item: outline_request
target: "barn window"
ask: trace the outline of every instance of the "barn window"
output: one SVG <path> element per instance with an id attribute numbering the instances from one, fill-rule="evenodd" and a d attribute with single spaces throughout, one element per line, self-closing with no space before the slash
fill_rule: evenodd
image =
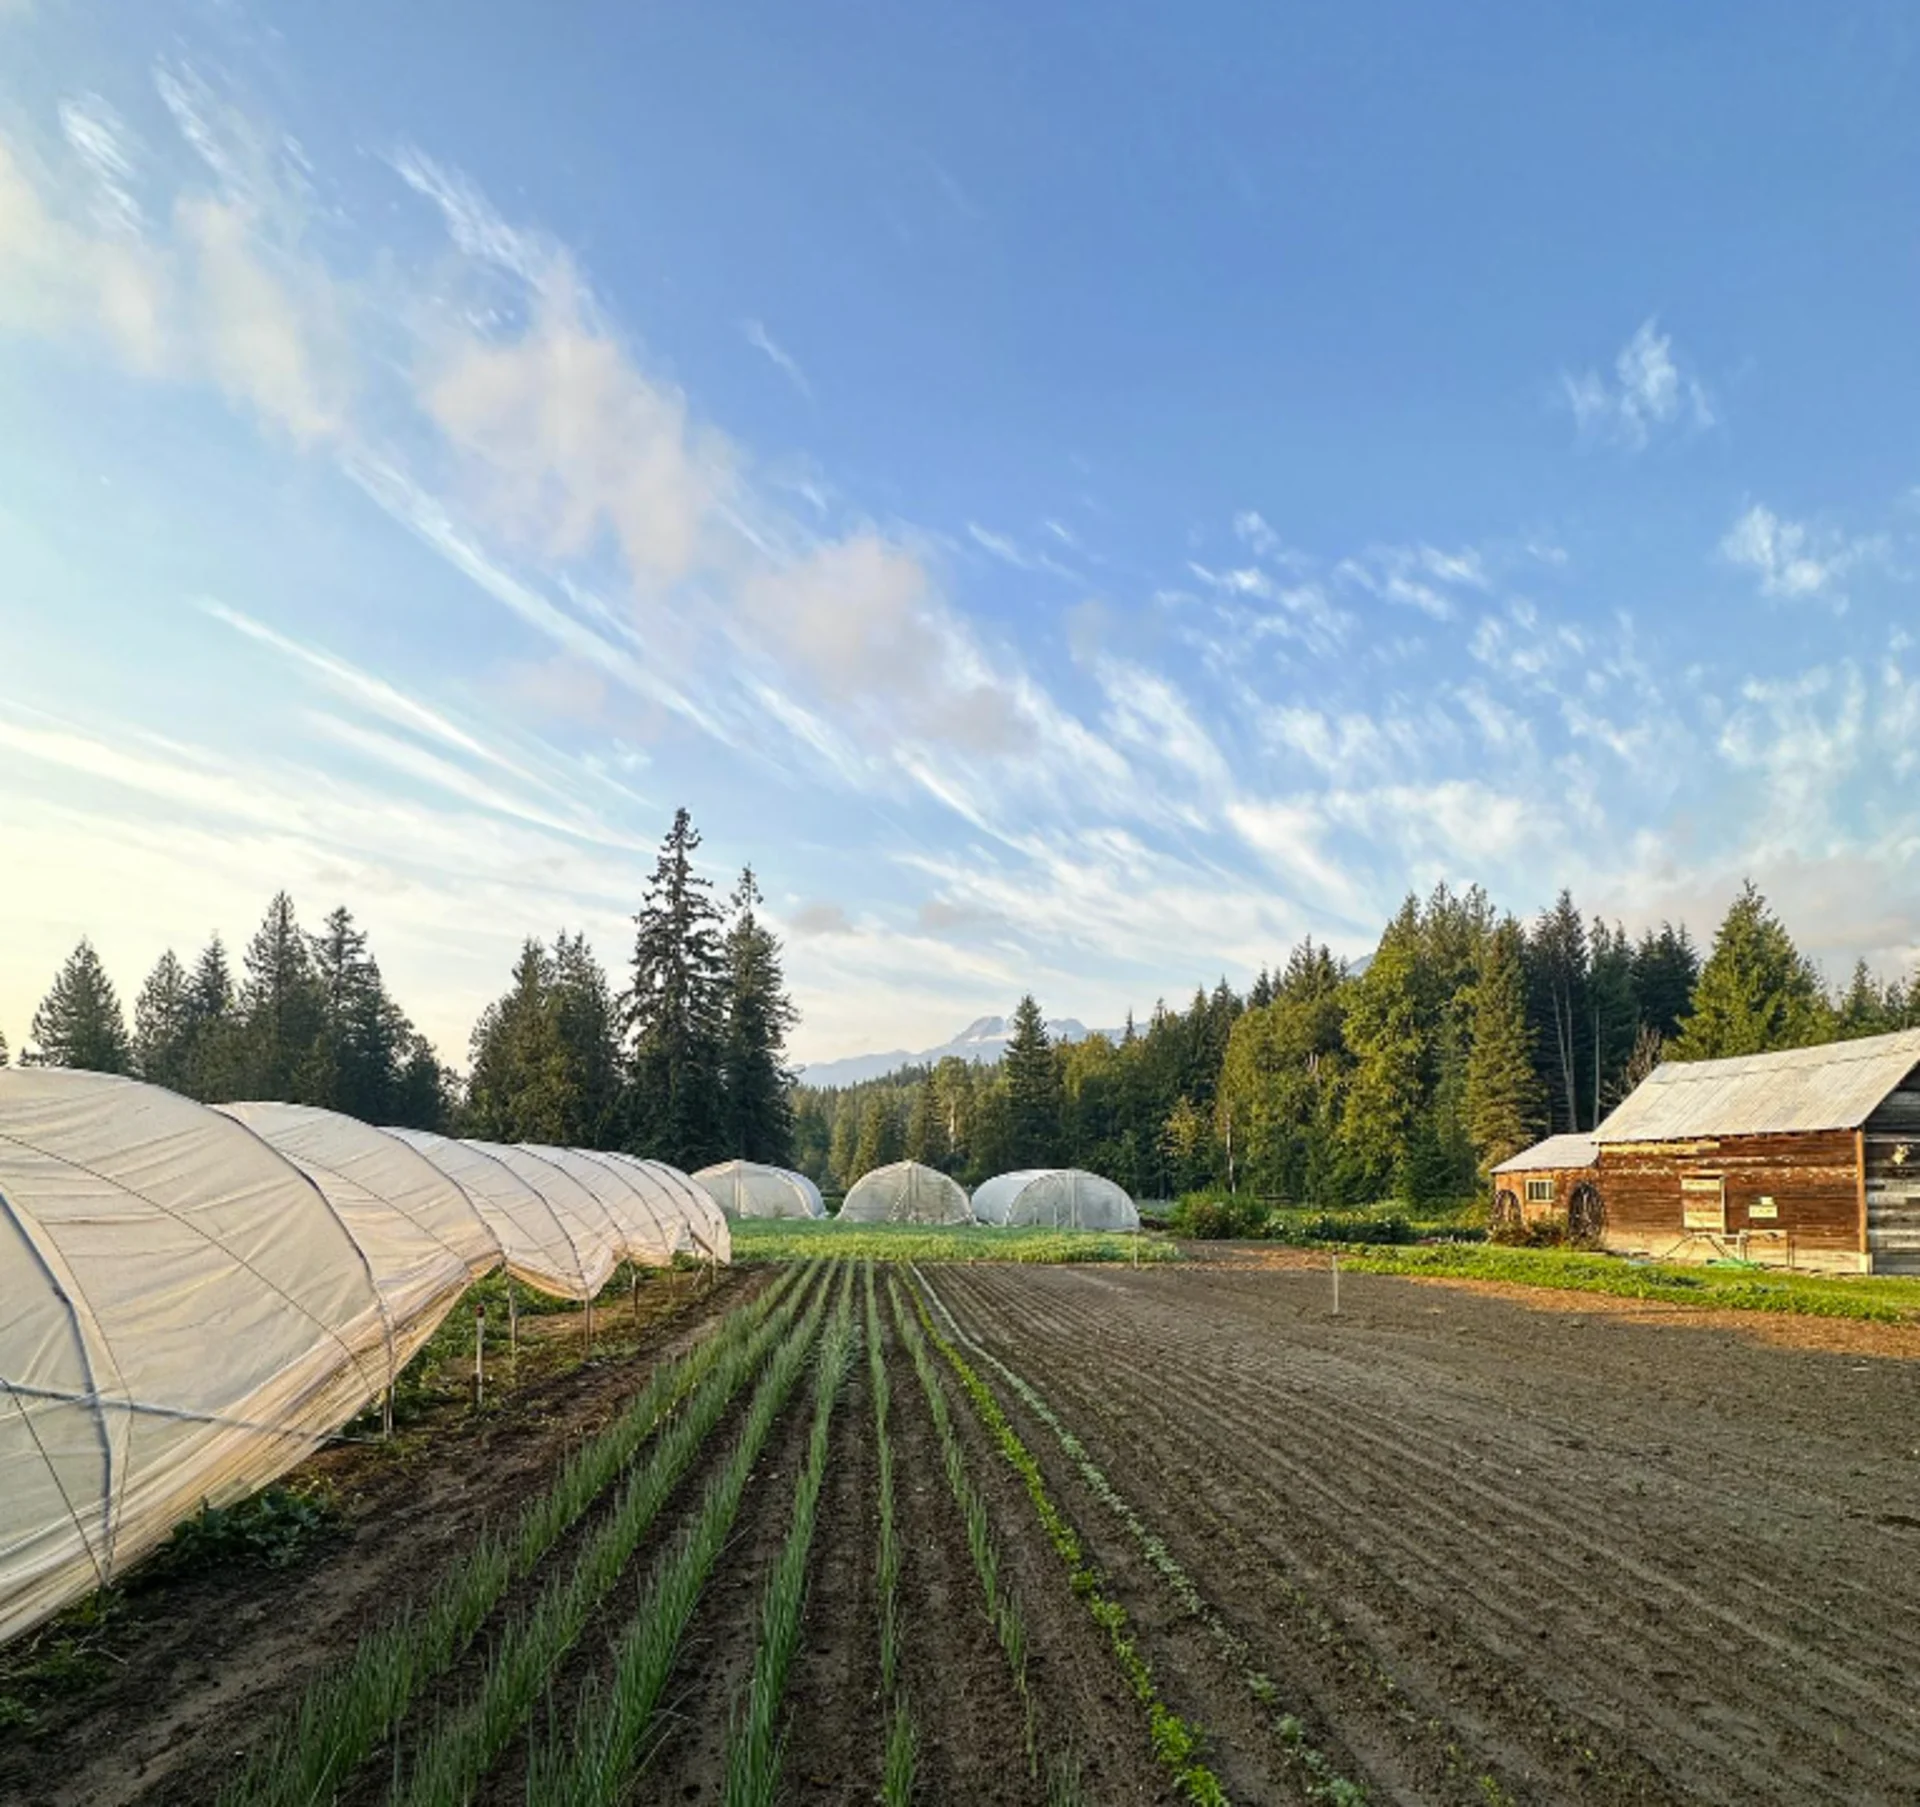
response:
<path id="1" fill-rule="evenodd" d="M 1550 1177 L 1543 1178 L 1531 1178 L 1526 1181 L 1526 1199 L 1529 1204 L 1552 1204 L 1555 1194 L 1555 1181 Z"/>

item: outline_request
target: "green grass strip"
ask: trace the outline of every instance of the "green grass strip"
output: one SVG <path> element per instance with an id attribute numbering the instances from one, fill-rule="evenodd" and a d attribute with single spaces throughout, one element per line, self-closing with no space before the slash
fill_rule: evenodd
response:
<path id="1" fill-rule="evenodd" d="M 898 1281 L 890 1274 L 888 1284 L 896 1324 L 922 1385 L 937 1432 L 950 1491 L 962 1514 L 969 1547 L 983 1592 L 987 1614 L 1003 1650 L 1023 1710 L 1026 1745 L 1030 1771 L 1037 1767 L 1038 1749 L 1035 1710 L 1027 1675 L 1027 1633 L 1017 1602 L 1001 1580 L 999 1552 L 994 1541 L 985 1502 L 966 1467 L 964 1451 L 951 1419 L 945 1392 L 919 1327 L 906 1309 Z"/>
<path id="2" fill-rule="evenodd" d="M 753 1301 L 728 1314 L 714 1334 L 683 1356 L 661 1363 L 620 1416 L 566 1459 L 543 1494 L 527 1502 L 508 1528 L 483 1531 L 468 1554 L 447 1569 L 427 1596 L 360 1640 L 344 1663 L 322 1674 L 309 1686 L 290 1724 L 229 1782 L 218 1797 L 219 1807 L 310 1807 L 331 1799 L 339 1784 L 395 1728 L 421 1690 L 454 1663 L 509 1587 L 526 1576 L 627 1466 L 650 1435 L 717 1370 L 729 1364 L 791 1294 L 795 1277 L 785 1274 Z"/>
<path id="3" fill-rule="evenodd" d="M 1200 1807 L 1228 1807 L 1228 1798 L 1218 1778 L 1198 1757 L 1198 1738 L 1193 1729 L 1164 1703 L 1147 1661 L 1131 1634 L 1125 1608 L 1104 1593 L 1097 1571 L 1089 1564 L 1074 1528 L 1051 1497 L 1038 1464 L 1005 1415 L 997 1399 L 953 1343 L 936 1327 L 923 1296 L 916 1292 L 915 1305 L 926 1335 L 944 1356 L 993 1441 L 1020 1478 L 1076 1594 L 1084 1598 L 1095 1621 L 1107 1632 L 1110 1646 L 1135 1697 L 1146 1710 L 1152 1749 L 1180 1792 Z"/>
<path id="4" fill-rule="evenodd" d="M 806 1334 L 788 1327 L 808 1290 L 816 1295 L 806 1323 L 815 1321 L 825 1290 L 803 1284 L 794 1289 L 753 1335 L 722 1358 L 635 1470 L 614 1509 L 584 1543 L 567 1573 L 553 1575 L 531 1605 L 506 1624 L 476 1688 L 442 1713 L 417 1748 L 416 1759 L 389 1796 L 397 1807 L 460 1807 L 518 1728 L 597 1607 L 619 1578 L 638 1545 L 736 1395 L 778 1339 L 783 1351 Z"/>
<path id="5" fill-rule="evenodd" d="M 1178 1261 L 1182 1255 L 1175 1244 L 1153 1234 L 968 1224 L 843 1223 L 838 1220 L 742 1219 L 733 1224 L 733 1256 L 736 1262 L 776 1261 L 822 1256 L 894 1262 L 1078 1263 L 1149 1263 Z"/>
<path id="6" fill-rule="evenodd" d="M 815 1377 L 814 1413 L 805 1462 L 797 1482 L 790 1529 L 763 1595 L 759 1639 L 743 1712 L 735 1718 L 729 1737 L 722 1807 L 772 1807 L 780 1776 L 781 1754 L 778 1720 L 792 1659 L 799 1640 L 809 1560 L 817 1524 L 819 1495 L 826 1475 L 833 1412 L 847 1376 L 858 1337 L 851 1309 L 853 1266 L 845 1263 L 834 1315 L 822 1341 Z"/>
<path id="7" fill-rule="evenodd" d="M 671 1670 L 680 1639 L 733 1526 L 750 1473 L 803 1370 L 822 1318 L 827 1288 L 819 1289 L 802 1322 L 779 1348 L 757 1388 L 727 1465 L 709 1484 L 690 1525 L 661 1564 L 617 1644 L 610 1684 L 593 1678 L 583 1691 L 569 1726 L 550 1730 L 529 1755 L 528 1800 L 532 1807 L 611 1807 L 628 1788 L 651 1720 Z"/>
<path id="8" fill-rule="evenodd" d="M 954 1340 L 961 1342 L 992 1367 L 1052 1434 L 1090 1492 L 1118 1520 L 1153 1571 L 1159 1575 L 1184 1613 L 1201 1624 L 1262 1711 L 1274 1713 L 1278 1702 L 1278 1687 L 1260 1666 L 1250 1644 L 1223 1620 L 1160 1536 L 1147 1525 L 1092 1458 L 1081 1441 L 1028 1381 L 962 1327 L 925 1275 L 914 1276 Z M 1368 1797 L 1361 1786 L 1340 1775 L 1325 1755 L 1306 1741 L 1304 1724 L 1291 1714 L 1275 1716 L 1271 1725 L 1293 1764 L 1301 1771 L 1307 1798 L 1341 1807 L 1362 1807 Z"/>
<path id="9" fill-rule="evenodd" d="M 1662 1302 L 1685 1306 L 1901 1323 L 1920 1320 L 1920 1277 L 1824 1275 L 1674 1263 L 1636 1263 L 1609 1254 L 1454 1243 L 1436 1246 L 1355 1248 L 1341 1251 L 1342 1264 L 1347 1270 L 1422 1278 L 1466 1278 Z"/>

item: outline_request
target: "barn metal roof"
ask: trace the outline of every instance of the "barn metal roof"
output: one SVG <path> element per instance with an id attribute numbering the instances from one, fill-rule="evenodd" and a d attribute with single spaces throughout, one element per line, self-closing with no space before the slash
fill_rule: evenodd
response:
<path id="1" fill-rule="evenodd" d="M 1709 1061 L 1662 1063 L 1593 1133 L 1600 1144 L 1858 1128 L 1920 1063 L 1920 1029 L 1780 1052 Z"/>
<path id="2" fill-rule="evenodd" d="M 1500 1173 L 1571 1169 L 1594 1166 L 1597 1158 L 1597 1145 L 1593 1136 L 1588 1134 L 1561 1133 L 1551 1136 L 1496 1165 L 1491 1172 Z"/>

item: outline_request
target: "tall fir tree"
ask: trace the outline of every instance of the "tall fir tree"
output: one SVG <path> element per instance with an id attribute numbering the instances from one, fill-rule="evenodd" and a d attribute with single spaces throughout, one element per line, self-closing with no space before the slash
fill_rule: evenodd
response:
<path id="1" fill-rule="evenodd" d="M 136 1069 L 143 1080 L 183 1094 L 191 1092 L 192 979 L 170 948 L 163 953 L 136 998 L 134 1018 L 134 1052 Z"/>
<path id="2" fill-rule="evenodd" d="M 858 1134 L 852 1159 L 849 1185 L 867 1173 L 900 1160 L 904 1153 L 904 1132 L 896 1102 L 889 1087 L 875 1087 L 868 1091 L 860 1113 Z"/>
<path id="3" fill-rule="evenodd" d="M 1552 907 L 1541 914 L 1529 939 L 1530 993 L 1554 1129 L 1573 1132 L 1587 1126 L 1588 1087 L 1582 1082 L 1591 1059 L 1589 1048 L 1589 951 L 1586 927 L 1567 890 L 1562 889 Z"/>
<path id="4" fill-rule="evenodd" d="M 292 900 L 284 891 L 276 894 L 244 955 L 245 973 L 238 1004 L 245 1071 L 244 1083 L 253 1098 L 303 1102 L 302 1084 L 311 1075 L 311 1063 L 321 1028 L 322 1002 L 308 942 L 299 925 Z"/>
<path id="5" fill-rule="evenodd" d="M 1062 1101 L 1060 1080 L 1045 1022 L 1035 998 L 1029 993 L 1021 998 L 1012 1018 L 1013 1031 L 1000 1064 L 1007 1094 L 1009 1162 L 1017 1170 L 1057 1164 Z"/>
<path id="6" fill-rule="evenodd" d="M 1864 958 L 1855 963 L 1848 985 L 1835 1003 L 1834 1033 L 1843 1040 L 1892 1032 L 1903 1026 L 1903 1000 L 1897 987 L 1880 985 Z"/>
<path id="7" fill-rule="evenodd" d="M 691 1170 L 725 1154 L 725 1126 L 720 1076 L 725 1025 L 725 967 L 711 885 L 692 868 L 701 838 L 682 807 L 663 843 L 646 898 L 637 915 L 631 986 L 625 998 L 625 1023 L 630 1042 L 629 1146 Z"/>
<path id="8" fill-rule="evenodd" d="M 552 958 L 552 1011 L 569 1078 L 570 1104 L 566 1135 L 569 1145 L 608 1147 L 617 1138 L 624 1069 L 619 1030 L 619 1014 L 606 973 L 581 932 L 569 935 L 563 928 L 555 937 Z"/>
<path id="9" fill-rule="evenodd" d="M 785 1064 L 786 1039 L 798 1015 L 784 988 L 780 942 L 759 916 L 761 896 L 751 867 L 743 870 L 731 900 L 731 918 L 724 943 L 725 1017 L 721 1067 L 729 1152 L 740 1158 L 779 1165 L 789 1164 L 793 1154 L 792 1077 Z"/>
<path id="10" fill-rule="evenodd" d="M 83 938 L 60 970 L 32 1020 L 33 1060 L 39 1064 L 118 1074 L 131 1073 L 134 1053 L 117 994 L 91 942 Z"/>
<path id="11" fill-rule="evenodd" d="M 311 967 L 318 1004 L 318 1021 L 313 1042 L 300 1068 L 300 1090 L 305 1100 L 369 1122 L 393 1120 L 400 1066 L 413 1030 L 387 992 L 365 934 L 344 905 L 329 913 L 321 931 L 310 940 Z"/>
<path id="12" fill-rule="evenodd" d="M 1633 950 L 1632 981 L 1639 1022 L 1654 1031 L 1663 1041 L 1674 1037 L 1690 1008 L 1692 993 L 1700 975 L 1699 953 L 1686 926 L 1663 922 L 1659 930 L 1646 929 Z"/>
<path id="13" fill-rule="evenodd" d="M 516 959 L 508 992 L 484 1008 L 472 1034 L 464 1124 L 470 1134 L 482 1140 L 565 1144 L 574 1106 L 552 995 L 554 988 L 554 965 L 542 943 L 529 938 Z"/>
<path id="14" fill-rule="evenodd" d="M 10 1062 L 10 1052 L 4 1032 L 0 1032 L 0 1069 L 8 1066 Z"/>
<path id="15" fill-rule="evenodd" d="M 1545 1095 L 1535 1064 L 1534 1036 L 1528 1010 L 1524 932 L 1510 916 L 1493 929 L 1486 942 L 1474 991 L 1471 1051 L 1467 1076 L 1467 1108 L 1471 1136 L 1484 1171 L 1537 1141 L 1545 1116 Z"/>
<path id="16" fill-rule="evenodd" d="M 1678 1060 L 1728 1057 L 1807 1045 L 1831 1033 L 1831 1016 L 1815 973 L 1761 893 L 1749 879 L 1723 918 L 1695 989 L 1690 1012 L 1668 1054 Z"/>
<path id="17" fill-rule="evenodd" d="M 183 1057 L 187 1092 L 203 1101 L 221 1101 L 246 1095 L 245 1034 L 236 1014 L 235 985 L 223 941 L 216 932 L 196 962 L 188 981 Z"/>
<path id="18" fill-rule="evenodd" d="M 1345 1029 L 1354 1064 L 1343 1107 L 1343 1132 L 1350 1156 L 1375 1193 L 1389 1183 L 1404 1191 L 1412 1166 L 1413 1139 L 1426 1101 L 1428 1045 L 1422 1022 L 1419 913 L 1416 901 L 1410 896 L 1386 931 L 1367 970 L 1353 984 Z"/>
<path id="19" fill-rule="evenodd" d="M 1588 996 L 1589 1008 L 1588 1127 L 1595 1127 L 1625 1093 L 1624 1075 L 1634 1048 L 1640 1020 L 1634 982 L 1634 946 L 1618 922 L 1610 927 L 1597 915 L 1590 924 Z"/>

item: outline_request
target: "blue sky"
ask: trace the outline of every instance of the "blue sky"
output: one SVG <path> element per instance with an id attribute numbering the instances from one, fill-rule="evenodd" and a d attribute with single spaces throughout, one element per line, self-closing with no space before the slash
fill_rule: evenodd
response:
<path id="1" fill-rule="evenodd" d="M 0 0 L 0 1026 L 16 1047 L 59 958 L 87 931 L 130 993 L 163 946 L 242 941 L 283 884 L 312 919 L 344 900 L 366 921 L 396 992 L 453 1058 L 524 935 L 582 926 L 613 963 L 673 806 L 692 808 L 719 884 L 751 859 L 787 940 L 805 1058 L 932 1041 L 1033 986 L 1050 1012 L 1105 1023 L 1222 972 L 1242 981 L 1307 931 L 1361 954 L 1406 889 L 1477 879 L 1522 914 L 1560 888 L 1632 926 L 1678 914 L 1704 935 L 1747 873 L 1833 972 L 1862 952 L 1891 975 L 1920 956 L 1920 343 L 1914 223 L 1920 24 L 1899 6 L 1499 8 L 1199 6 L 131 6 Z"/>

